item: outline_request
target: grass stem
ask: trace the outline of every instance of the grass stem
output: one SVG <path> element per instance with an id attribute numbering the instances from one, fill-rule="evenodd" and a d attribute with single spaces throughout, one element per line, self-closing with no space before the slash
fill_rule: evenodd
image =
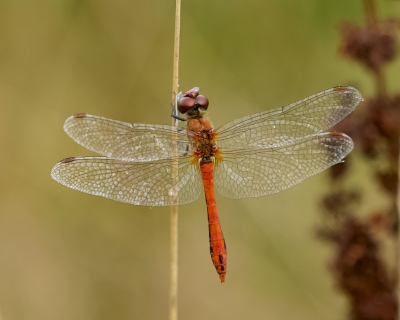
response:
<path id="1" fill-rule="evenodd" d="M 169 313 L 169 320 L 178 320 L 178 205 L 172 205 L 170 211 L 171 221 L 170 249 L 171 247 L 170 258 L 170 290 Z M 176 96 L 179 89 L 179 55 L 180 33 L 180 22 L 181 0 L 176 0 L 175 25 L 174 45 L 172 91 L 172 103 L 175 108 Z M 178 151 L 175 147 L 175 154 L 172 171 L 172 179 L 175 186 L 178 179 Z M 178 120 L 173 118 L 171 118 L 172 125 L 177 126 Z M 175 140 L 178 138 L 175 134 Z"/>

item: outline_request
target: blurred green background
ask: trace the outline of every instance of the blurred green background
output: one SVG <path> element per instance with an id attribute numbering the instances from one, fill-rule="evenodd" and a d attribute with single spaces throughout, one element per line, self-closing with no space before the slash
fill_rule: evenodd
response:
<path id="1" fill-rule="evenodd" d="M 63 131 L 63 121 L 73 113 L 84 112 L 124 121 L 169 124 L 171 89 L 175 1 L 171 0 L 113 0 L 37 0 L 2 0 L 0 4 L 0 144 L 1 151 L 0 218 L 0 310 L 3 319 L 166 319 L 168 314 L 169 269 L 169 208 L 151 208 L 127 205 L 88 195 L 64 187 L 50 178 L 50 170 L 55 163 L 64 157 L 94 154 L 73 142 Z M 221 222 L 228 248 L 228 270 L 226 283 L 221 285 L 209 257 L 206 209 L 203 197 L 194 203 L 180 208 L 179 231 L 179 319 L 304 319 L 326 320 L 343 319 L 347 311 L 345 298 L 336 291 L 328 266 L 333 250 L 315 239 L 314 230 L 322 221 L 316 204 L 327 190 L 327 173 L 322 173 L 287 191 L 266 198 L 234 200 L 217 196 Z M 183 91 L 198 85 L 210 101 L 209 113 L 215 128 L 237 117 L 288 104 L 324 89 L 341 84 L 353 84 L 367 97 L 373 93 L 373 81 L 363 69 L 340 58 L 337 53 L 340 23 L 345 20 L 364 23 L 362 1 L 264 1 L 258 0 L 242 1 L 182 0 L 180 86 Z M 400 15 L 400 1 L 381 1 L 378 8 L 381 17 Z M 400 66 L 398 62 L 387 69 L 388 84 L 391 91 L 398 89 Z M 353 184 L 362 184 L 368 168 L 359 161 Z"/>

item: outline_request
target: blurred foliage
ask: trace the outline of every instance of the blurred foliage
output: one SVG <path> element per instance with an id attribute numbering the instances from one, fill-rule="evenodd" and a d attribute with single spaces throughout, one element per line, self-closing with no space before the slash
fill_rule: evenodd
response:
<path id="1" fill-rule="evenodd" d="M 51 180 L 49 171 L 57 161 L 65 157 L 91 154 L 68 138 L 62 129 L 63 121 L 73 113 L 85 112 L 130 122 L 169 123 L 172 69 L 174 1 L 80 0 L 49 1 L 3 0 L 0 4 L 0 144 L 1 151 L 0 220 L 0 313 L 4 319 L 157 319 L 166 317 L 168 309 L 169 259 L 169 208 L 136 207 L 91 196 L 68 189 Z M 363 17 L 361 1 L 322 2 L 317 0 L 268 2 L 258 1 L 197 1 L 182 2 L 180 86 L 184 90 L 198 85 L 210 101 L 209 113 L 216 127 L 237 117 L 293 102 L 334 85 L 352 84 L 367 97 L 373 86 L 365 71 L 341 59 L 337 54 L 340 24 L 343 20 L 361 22 Z M 204 199 L 180 208 L 179 287 L 179 314 L 182 319 L 201 319 L 221 317 L 228 319 L 342 319 L 346 312 L 345 299 L 336 293 L 326 265 L 330 251 L 314 239 L 313 229 L 319 220 L 316 202 L 326 189 L 326 174 L 321 174 L 296 187 L 272 197 L 237 201 L 216 196 L 229 254 L 227 282 L 221 285 L 209 259 L 206 212 Z M 365 188 L 371 208 L 383 201 L 369 183 L 366 164 L 358 157 L 352 169 L 354 173 L 351 183 Z M 399 14 L 400 3 L 385 1 L 379 4 L 382 17 Z M 400 66 L 398 62 L 387 69 L 388 91 L 396 87 Z"/>
<path id="2" fill-rule="evenodd" d="M 346 165 L 330 167 L 331 179 L 331 190 L 323 197 L 322 206 L 325 224 L 317 231 L 321 238 L 334 245 L 335 250 L 331 262 L 331 269 L 337 285 L 346 296 L 349 302 L 349 320 L 393 320 L 398 318 L 399 246 L 398 236 L 399 170 L 400 98 L 399 92 L 387 92 L 386 67 L 397 59 L 398 35 L 400 28 L 400 20 L 395 17 L 381 19 L 378 15 L 375 0 L 364 0 L 365 23 L 359 24 L 345 21 L 341 27 L 341 35 L 342 39 L 339 51 L 343 57 L 365 68 L 375 85 L 375 93 L 368 97 L 359 109 L 345 119 L 335 128 L 349 133 L 353 138 L 361 153 L 367 161 L 374 185 L 379 189 L 379 196 L 388 202 L 360 217 L 360 205 L 366 198 L 356 185 L 349 189 L 345 185 L 348 165 L 354 155 L 348 155 Z"/>

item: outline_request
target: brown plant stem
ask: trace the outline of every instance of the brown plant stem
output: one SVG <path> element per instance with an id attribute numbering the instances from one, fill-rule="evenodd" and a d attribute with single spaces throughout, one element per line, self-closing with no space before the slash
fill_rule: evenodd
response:
<path id="1" fill-rule="evenodd" d="M 392 219 L 396 221 L 396 225 L 400 219 L 399 218 L 400 188 L 398 172 L 399 172 L 399 158 L 400 160 L 399 150 L 395 150 L 398 152 L 391 152 L 389 155 L 389 163 L 392 168 L 395 168 L 398 180 L 397 189 L 397 199 L 393 199 L 393 203 L 394 213 Z M 384 68 L 382 67 L 377 70 L 378 71 L 373 73 L 375 80 L 377 95 L 378 98 L 385 103 L 387 103 L 388 99 L 386 80 L 384 73 Z M 378 28 L 378 19 L 374 0 L 363 0 L 367 26 L 371 28 Z M 400 265 L 400 255 L 399 251 L 400 247 L 400 237 L 397 229 L 394 248 L 395 250 L 394 254 L 395 258 L 395 268 L 394 272 L 397 272 L 397 306 L 400 306 L 400 271 L 399 273 Z M 400 314 L 398 310 L 396 319 L 400 320 Z M 400 139 L 399 142 L 400 145 Z"/>
<path id="2" fill-rule="evenodd" d="M 397 274 L 397 305 L 399 308 L 400 304 L 400 255 L 399 251 L 400 247 L 400 236 L 398 231 L 397 234 L 397 239 L 395 247 L 396 253 L 396 260 L 395 262 Z M 400 221 L 399 213 L 400 203 L 400 181 L 398 181 L 397 200 L 397 204 L 396 202 L 397 207 L 398 221 Z M 400 320 L 400 313 L 398 308 L 397 315 L 397 320 Z M 398 172 L 400 172 L 400 162 L 398 165 Z M 399 139 L 399 143 L 400 145 L 400 141 Z M 399 157 L 400 159 L 400 154 Z"/>
<path id="3" fill-rule="evenodd" d="M 178 320 L 178 205 L 173 205 L 170 209 L 171 224 L 170 247 L 171 248 L 170 255 L 170 285 L 169 320 Z M 174 47 L 173 66 L 172 93 L 172 104 L 175 109 L 175 100 L 179 85 L 178 81 L 179 71 L 179 55 L 180 33 L 180 22 L 181 0 L 176 0 L 175 25 Z M 172 165 L 172 177 L 173 185 L 176 185 L 178 178 L 178 160 L 177 162 L 178 153 L 177 146 L 174 151 L 175 155 Z M 178 120 L 172 118 L 171 123 L 173 126 L 177 126 Z M 178 140 L 176 134 L 174 134 L 174 141 Z"/>
<path id="4" fill-rule="evenodd" d="M 400 94 L 388 93 L 385 67 L 397 57 L 397 28 L 398 20 L 394 18 L 379 19 L 375 5 L 375 0 L 363 0 L 365 19 L 365 26 L 349 22 L 341 24 L 342 42 L 338 52 L 344 57 L 360 64 L 369 72 L 374 83 L 375 91 L 373 97 L 368 98 L 364 104 L 364 114 L 360 117 L 348 117 L 340 125 L 343 132 L 349 132 L 369 163 L 374 183 L 389 200 L 389 204 L 370 212 L 368 218 L 362 218 L 358 214 L 363 196 L 362 190 L 354 188 L 348 190 L 337 188 L 347 172 L 346 166 L 332 168 L 331 175 L 332 181 L 338 190 L 324 197 L 323 204 L 327 223 L 325 228 L 320 229 L 320 237 L 336 245 L 336 250 L 332 265 L 332 271 L 341 290 L 349 300 L 349 320 L 400 320 L 398 313 L 400 294 L 399 288 L 400 242 L 398 231 L 400 196 L 399 192 L 400 116 Z M 393 250 L 389 256 L 387 250 Z"/>
<path id="5" fill-rule="evenodd" d="M 376 11 L 374 0 L 363 0 L 365 14 L 366 16 L 366 22 L 369 27 L 373 27 L 376 26 L 378 18 L 377 20 L 377 16 Z"/>

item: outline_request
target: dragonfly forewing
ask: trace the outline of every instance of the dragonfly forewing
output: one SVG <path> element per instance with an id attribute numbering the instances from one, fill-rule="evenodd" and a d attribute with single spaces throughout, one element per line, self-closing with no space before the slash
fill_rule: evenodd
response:
<path id="1" fill-rule="evenodd" d="M 128 123 L 87 114 L 77 114 L 70 117 L 65 121 L 64 128 L 65 132 L 75 141 L 86 148 L 99 154 L 111 158 L 127 161 L 151 161 L 175 157 L 176 153 L 183 156 L 190 153 L 188 140 L 186 130 L 181 128 L 167 125 L 132 123 Z"/>
<path id="2" fill-rule="evenodd" d="M 229 148 L 268 147 L 273 147 L 284 146 L 288 144 L 292 144 L 306 136 L 320 133 L 329 129 L 353 111 L 362 99 L 360 92 L 352 86 L 340 86 L 325 90 L 299 101 L 289 105 L 275 109 L 243 117 L 228 123 L 221 127 L 218 131 L 218 146 L 223 150 Z"/>

